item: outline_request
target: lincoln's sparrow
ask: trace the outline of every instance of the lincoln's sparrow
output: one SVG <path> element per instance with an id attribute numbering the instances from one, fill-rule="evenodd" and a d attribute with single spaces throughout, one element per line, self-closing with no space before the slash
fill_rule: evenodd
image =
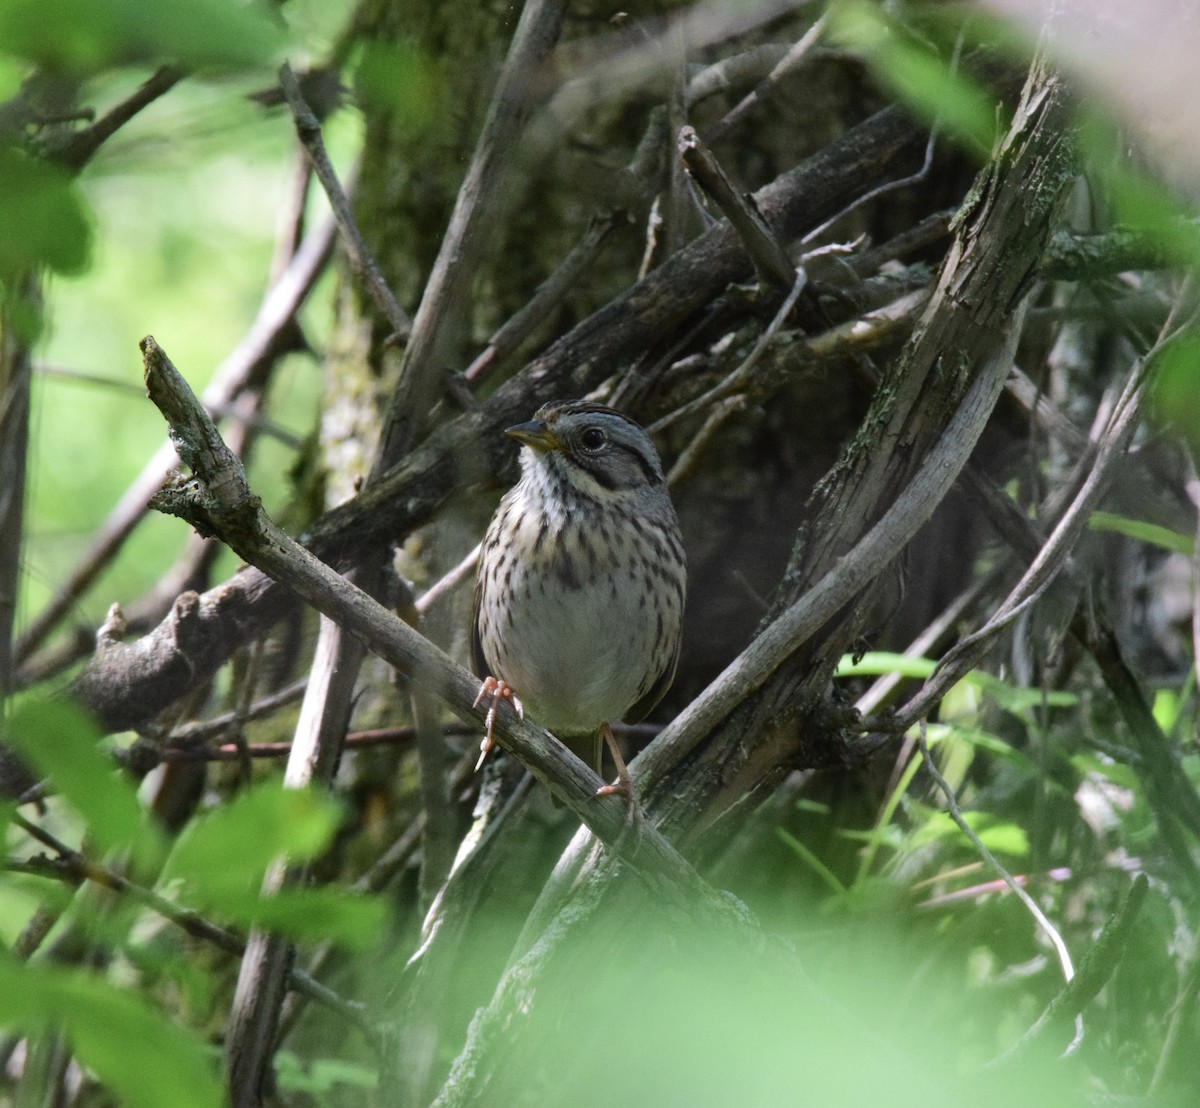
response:
<path id="1" fill-rule="evenodd" d="M 510 698 L 519 714 L 525 704 L 533 716 L 599 770 L 602 737 L 608 743 L 617 767 L 619 784 L 602 790 L 632 796 L 628 774 L 611 733 L 610 720 L 643 718 L 662 697 L 674 677 L 679 648 L 686 579 L 685 557 L 678 524 L 658 455 L 647 434 L 629 418 L 608 407 L 582 402 L 557 402 L 544 405 L 531 421 L 509 428 L 506 433 L 521 442 L 521 479 L 503 498 L 484 538 L 475 589 L 471 661 L 483 683 L 478 700 L 493 697 L 480 762 L 492 746 L 492 727 L 499 698 Z"/>

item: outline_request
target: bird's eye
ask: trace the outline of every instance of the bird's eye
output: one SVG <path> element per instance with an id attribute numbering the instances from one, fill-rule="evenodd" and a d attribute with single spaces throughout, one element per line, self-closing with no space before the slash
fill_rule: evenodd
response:
<path id="1" fill-rule="evenodd" d="M 580 441 L 585 449 L 591 451 L 596 451 L 603 447 L 607 440 L 605 433 L 597 427 L 592 427 L 583 431 Z"/>

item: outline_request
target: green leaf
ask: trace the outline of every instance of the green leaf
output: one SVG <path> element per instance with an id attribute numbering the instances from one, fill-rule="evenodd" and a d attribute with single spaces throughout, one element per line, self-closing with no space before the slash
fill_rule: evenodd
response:
<path id="1" fill-rule="evenodd" d="M 1091 530 L 1114 532 L 1166 550 L 1191 556 L 1194 551 L 1194 538 L 1161 526 L 1112 513 L 1101 511 L 1094 511 L 1089 518 L 1088 525 Z"/>
<path id="2" fill-rule="evenodd" d="M 1153 713 L 1155 721 L 1165 734 L 1171 734 L 1177 724 L 1184 705 L 1184 700 L 1175 689 L 1162 688 L 1154 692 Z"/>
<path id="3" fill-rule="evenodd" d="M 240 794 L 231 802 L 192 821 L 179 838 L 164 870 L 164 881 L 179 877 L 191 883 L 206 901 L 214 904 L 226 893 L 256 889 L 271 862 L 283 856 L 294 862 L 307 861 L 320 854 L 328 845 L 339 823 L 339 807 L 330 797 L 310 790 L 285 789 L 277 782 L 269 782 Z"/>
<path id="4" fill-rule="evenodd" d="M 1060 690 L 1050 690 L 1017 686 L 981 671 L 973 671 L 964 679 L 976 685 L 986 695 L 992 698 L 1000 707 L 1013 714 L 1019 714 L 1044 706 L 1054 708 L 1071 708 L 1079 702 L 1075 694 Z"/>
<path id="5" fill-rule="evenodd" d="M 235 0 L 190 0 L 186 3 L 162 0 L 7 0 L 0 7 L 0 49 L 47 70 L 89 74 L 114 66 L 172 61 L 188 67 L 246 68 L 265 65 L 273 59 L 283 42 L 282 26 L 271 18 L 264 4 L 244 4 Z"/>
<path id="6" fill-rule="evenodd" d="M 103 736 L 95 721 L 73 702 L 65 699 L 29 699 L 18 706 L 9 722 L 5 741 L 38 773 L 50 779 L 55 790 L 81 815 L 100 851 L 130 848 L 136 859 L 149 863 L 160 857 L 163 845 L 160 832 L 147 818 L 132 786 L 122 779 L 98 744 Z"/>
<path id="7" fill-rule="evenodd" d="M 1015 714 L 1042 705 L 1057 708 L 1075 707 L 1079 699 L 1073 694 L 1058 690 L 1045 690 L 1015 686 L 982 671 L 973 670 L 964 676 L 963 683 L 973 686 L 990 697 L 1003 708 Z M 843 656 L 835 672 L 834 677 L 865 676 L 877 676 L 894 673 L 904 677 L 924 680 L 933 675 L 937 664 L 934 660 L 886 652 L 869 652 L 856 659 L 849 655 Z"/>
<path id="8" fill-rule="evenodd" d="M 1091 104 L 1081 110 L 1077 136 L 1090 170 L 1097 175 L 1110 208 L 1110 220 L 1114 226 L 1135 232 L 1152 243 L 1167 256 L 1170 262 L 1195 269 L 1200 266 L 1200 230 L 1195 221 L 1195 213 L 1162 183 L 1134 167 L 1127 156 L 1125 125 L 1117 125 L 1094 110 Z"/>
<path id="9" fill-rule="evenodd" d="M 1157 420 L 1185 438 L 1196 455 L 1200 455 L 1200 334 L 1192 330 L 1168 344 L 1154 361 L 1151 385 L 1154 412 Z"/>
<path id="10" fill-rule="evenodd" d="M 331 1058 L 302 1059 L 291 1051 L 280 1050 L 276 1052 L 274 1059 L 277 1082 L 280 1088 L 288 1091 L 321 1094 L 329 1093 L 336 1085 L 347 1085 L 358 1088 L 373 1089 L 378 1087 L 378 1073 L 370 1068 L 344 1060 Z"/>
<path id="11" fill-rule="evenodd" d="M 385 921 L 386 907 L 381 900 L 330 888 L 285 888 L 270 896 L 259 895 L 266 869 L 282 857 L 293 863 L 311 860 L 327 848 L 339 824 L 340 810 L 334 799 L 315 791 L 283 788 L 275 781 L 244 792 L 228 804 L 196 819 L 183 831 L 163 870 L 162 883 L 183 882 L 183 898 L 219 912 L 239 925 L 262 927 L 298 940 L 329 939 L 358 949 L 374 941 Z"/>
<path id="12" fill-rule="evenodd" d="M 847 3 L 831 8 L 833 35 L 847 46 L 860 52 L 879 77 L 912 107 L 962 142 L 984 152 L 990 149 L 997 132 L 997 116 L 994 98 L 978 85 L 948 63 L 877 7 L 863 3 Z"/>
<path id="13" fill-rule="evenodd" d="M 1015 824 L 999 821 L 992 813 L 973 811 L 963 813 L 964 820 L 985 846 L 994 853 L 1000 853 L 1015 857 L 1025 856 L 1029 849 L 1027 836 L 1024 829 Z M 931 812 L 928 817 L 912 836 L 912 845 L 917 846 L 933 841 L 964 836 L 961 829 L 948 812 Z"/>
<path id="14" fill-rule="evenodd" d="M 0 951 L 0 1025 L 24 1035 L 57 1028 L 63 1030 L 82 1063 L 92 1069 L 123 1105 L 133 1108 L 215 1108 L 222 1103 L 222 1091 L 211 1052 L 200 1039 L 172 1023 L 141 998 L 81 971 L 23 965 Z"/>
<path id="15" fill-rule="evenodd" d="M 9 147 L 0 145 L 0 256 L 0 281 L 29 268 L 43 265 L 59 274 L 77 274 L 86 269 L 91 257 L 92 225 L 90 213 L 70 177 L 64 170 Z"/>
<path id="16" fill-rule="evenodd" d="M 877 676 L 894 673 L 904 677 L 926 679 L 932 675 L 936 664 L 933 660 L 922 657 L 911 657 L 897 653 L 878 651 L 863 653 L 858 659 L 850 655 L 843 656 L 835 672 L 834 677 L 865 676 Z"/>
<path id="17" fill-rule="evenodd" d="M 377 940 L 386 921 L 388 906 L 378 897 L 356 894 L 333 886 L 310 888 L 285 888 L 270 896 L 245 895 L 240 898 L 224 896 L 219 907 L 238 924 L 266 929 L 299 941 L 332 941 L 352 949 L 365 949 Z"/>
<path id="18" fill-rule="evenodd" d="M 807 846 L 797 839 L 782 827 L 776 827 L 776 833 L 782 842 L 786 845 L 827 885 L 834 894 L 841 895 L 846 892 L 845 887 L 837 877 Z"/>

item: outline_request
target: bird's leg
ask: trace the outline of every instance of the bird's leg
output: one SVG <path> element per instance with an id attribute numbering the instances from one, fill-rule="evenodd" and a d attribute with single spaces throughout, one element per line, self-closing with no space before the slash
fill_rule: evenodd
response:
<path id="1" fill-rule="evenodd" d="M 631 819 L 640 820 L 642 813 L 634 793 L 632 779 L 609 724 L 605 723 L 600 730 L 611 754 L 617 770 L 617 783 L 601 786 L 594 795 L 599 796 L 620 795 L 629 803 Z"/>
<path id="2" fill-rule="evenodd" d="M 524 719 L 523 706 L 513 689 L 503 680 L 488 675 L 482 682 L 478 693 L 472 706 L 476 707 L 486 698 L 490 698 L 490 704 L 485 719 L 486 731 L 480 747 L 480 755 L 475 768 L 477 773 L 495 744 L 493 735 L 497 706 L 503 700 L 509 700 L 518 718 Z"/>

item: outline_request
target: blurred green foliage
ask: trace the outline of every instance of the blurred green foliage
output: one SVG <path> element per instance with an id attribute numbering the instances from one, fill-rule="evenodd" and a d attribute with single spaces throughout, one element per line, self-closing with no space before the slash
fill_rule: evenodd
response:
<path id="1" fill-rule="evenodd" d="M 82 818 L 99 851 L 128 851 L 139 866 L 155 866 L 160 860 L 164 845 L 157 827 L 150 821 L 130 784 L 116 771 L 101 742 L 102 734 L 87 714 L 67 699 L 25 699 L 5 722 L 4 743 L 16 751 Z"/>
<path id="2" fill-rule="evenodd" d="M 184 1108 L 214 1108 L 223 1102 L 213 1053 L 197 1036 L 163 1017 L 162 1013 L 131 990 L 106 982 L 87 970 L 25 965 L 0 950 L 0 1027 L 30 1035 L 53 1032 L 64 1033 L 73 1051 L 129 1108 L 162 1108 L 166 1103 Z"/>
<path id="3" fill-rule="evenodd" d="M 884 7 L 856 0 L 831 7 L 833 37 L 862 55 L 889 88 L 938 128 L 982 157 L 987 155 L 1004 123 L 997 116 L 994 100 L 978 83 L 963 72 L 958 54 L 950 65 L 922 32 L 951 31 L 952 35 L 961 32 L 961 25 L 934 18 L 923 23 L 919 30 L 888 14 Z"/>
<path id="4" fill-rule="evenodd" d="M 657 902 L 586 931 L 517 1009 L 514 1041 L 491 1092 L 494 1104 L 631 1104 L 1074 1105 L 1088 1087 L 1142 1088 L 1163 1046 L 1165 1021 L 1194 1000 L 1176 991 L 1196 944 L 1191 908 L 1134 757 L 1119 758 L 1122 726 L 1094 673 L 1045 690 L 978 671 L 947 696 L 927 736 L 977 835 L 1035 890 L 1076 952 L 1088 949 L 1122 900 L 1134 869 L 1152 872 L 1156 886 L 1109 985 L 1088 1011 L 1088 1037 L 1071 1059 L 1056 1058 L 1070 1032 L 1010 1066 L 980 1069 L 1020 1039 L 1062 985 L 1047 939 L 985 866 L 924 777 L 921 756 L 904 746 L 884 800 L 855 823 L 838 797 L 813 789 L 773 827 L 755 863 L 721 875 L 779 937 L 740 945 Z M 47 326 L 39 351 L 23 611 L 35 610 L 77 558 L 99 522 L 163 438 L 162 421 L 141 396 L 137 339 L 152 332 L 198 389 L 246 330 L 260 300 L 294 148 L 289 116 L 250 101 L 283 55 L 322 57 L 351 5 L 292 0 L 279 14 L 266 4 L 124 0 L 8 0 L 0 10 L 0 96 L 12 97 L 33 63 L 80 79 L 86 103 L 115 104 L 163 61 L 201 71 L 124 128 L 76 181 L 14 146 L 0 148 L 0 283 L 37 264 L 49 271 Z M 327 887 L 262 898 L 258 887 L 275 858 L 315 863 L 334 850 L 345 815 L 332 801 L 262 783 L 206 810 L 171 844 L 150 820 L 90 721 L 57 701 L 26 699 L 7 720 L 5 736 L 55 789 L 39 820 L 92 864 L 128 874 L 174 905 L 235 929 L 264 924 L 302 941 L 330 940 L 355 952 L 381 1012 L 393 1003 L 403 961 L 382 900 Z M 228 964 L 213 974 L 199 945 L 140 904 L 27 872 L 0 873 L 0 938 L 8 948 L 40 910 L 56 920 L 50 941 L 106 951 L 90 970 L 22 963 L 0 951 L 0 1027 L 17 1034 L 66 1034 L 70 1047 L 123 1105 L 218 1105 L 214 1037 L 227 1003 Z M 994 107 L 946 60 L 954 46 L 935 18 L 904 24 L 882 5 L 841 4 L 836 30 L 907 103 L 976 151 L 988 150 L 998 129 Z M 1187 206 L 1146 176 L 1128 170 L 1109 125 L 1087 124 L 1080 140 L 1119 221 L 1149 233 L 1186 266 L 1199 257 Z M 334 1034 L 276 1058 L 279 1087 L 318 1104 L 363 1103 L 380 1090 L 378 1059 Z M 420 135 L 442 90 L 437 64 L 405 46 L 356 54 L 355 90 Z M 113 599 L 139 596 L 171 562 L 182 535 L 174 520 L 150 519 L 80 609 L 93 622 Z M 1191 336 L 1167 349 L 1156 368 L 1161 417 L 1200 443 L 1199 349 Z M 290 356 L 273 386 L 272 417 L 300 438 L 312 428 L 320 384 L 307 357 Z M 261 442 L 251 477 L 274 509 L 289 495 L 290 445 Z M 879 653 L 842 663 L 841 682 L 889 673 L 920 681 L 934 672 L 932 660 Z M 1092 526 L 1186 554 L 1191 537 L 1124 516 L 1096 513 Z M 1192 687 L 1157 689 L 1154 717 L 1171 737 L 1194 733 Z M 361 118 L 349 109 L 327 121 L 326 138 L 343 165 L 360 140 Z M 10 828 L 9 859 L 26 866 L 43 851 Z M 461 973 L 443 1003 L 485 1004 Z M 328 332 L 327 307 L 315 307 L 302 320 L 318 343 Z M 1183 1088 L 1196 1077 L 1195 1059 L 1175 1057 Z M 512 934 L 497 926 L 494 956 L 504 962 Z M 1200 769 L 1191 746 L 1183 765 L 1195 783 Z"/>
<path id="5" fill-rule="evenodd" d="M 11 281 L 17 274 L 41 264 L 58 274 L 78 274 L 88 266 L 91 254 L 92 238 L 89 214 L 70 177 L 64 170 L 12 148 L 0 146 L 0 179 L 5 185 L 0 191 L 0 225 L 10 229 L 0 237 L 0 283 Z"/>
<path id="6" fill-rule="evenodd" d="M 0 40 L 4 50 L 48 71 L 85 75 L 116 67 L 169 61 L 189 67 L 213 66 L 223 69 L 261 66 L 275 60 L 285 40 L 280 22 L 272 19 L 267 4 L 225 0 L 195 0 L 183 5 L 164 0 L 149 4 L 142 0 L 7 0 L 0 8 Z"/>
<path id="7" fill-rule="evenodd" d="M 139 805 L 135 792 L 105 756 L 93 724 L 63 701 L 27 701 L 6 721 L 0 737 L 45 774 L 55 797 L 42 821 L 73 840 L 90 866 L 102 865 L 146 883 L 182 913 L 202 910 L 213 918 L 243 926 L 262 926 L 298 939 L 366 950 L 379 942 L 387 912 L 381 900 L 339 889 L 294 887 L 268 897 L 259 892 L 265 873 L 281 855 L 298 864 L 327 852 L 340 823 L 340 810 L 332 798 L 284 788 L 270 780 L 192 821 L 168 853 L 161 833 Z M 59 885 L 42 883 L 36 894 L 25 873 L 0 871 L 0 904 L 19 909 L 12 919 L 0 914 L 0 936 L 29 919 L 31 906 L 60 915 L 54 934 L 62 940 L 73 934 L 105 947 L 109 974 L 19 962 L 0 948 L 0 1028 L 25 1035 L 65 1033 L 72 1049 L 126 1105 L 220 1105 L 215 1056 L 203 1035 L 167 1015 L 167 997 L 181 992 L 194 1005 L 212 1005 L 211 992 L 189 967 L 186 951 L 175 942 L 159 943 L 145 927 L 151 916 L 134 897 L 107 906 L 90 896 L 87 885 L 68 899 Z M 151 999 L 124 985 L 120 965 L 137 966 L 137 980 L 174 985 Z M 25 844 L 2 857 L 25 862 L 31 854 Z M 22 837 L 11 827 L 6 840 L 13 845 Z"/>

